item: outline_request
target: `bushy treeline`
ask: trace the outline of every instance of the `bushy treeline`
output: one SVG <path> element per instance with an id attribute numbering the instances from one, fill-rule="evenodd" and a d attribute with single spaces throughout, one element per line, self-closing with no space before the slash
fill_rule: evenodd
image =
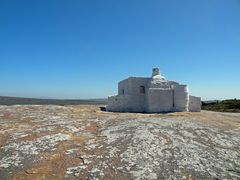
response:
<path id="1" fill-rule="evenodd" d="M 236 99 L 228 99 L 230 100 L 216 101 L 212 103 L 208 103 L 202 102 L 202 109 L 205 110 L 217 111 L 226 112 L 240 112 L 240 100 Z"/>

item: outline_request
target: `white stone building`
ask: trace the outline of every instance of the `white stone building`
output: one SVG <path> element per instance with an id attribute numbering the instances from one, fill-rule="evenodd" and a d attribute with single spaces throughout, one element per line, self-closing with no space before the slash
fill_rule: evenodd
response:
<path id="1" fill-rule="evenodd" d="M 152 78 L 138 77 L 130 77 L 118 83 L 118 95 L 109 97 L 108 100 L 108 104 L 106 108 L 107 111 L 120 112 L 145 112 L 149 113 L 168 112 L 196 111 L 196 112 L 201 110 L 201 98 L 189 95 L 188 85 L 182 85 L 178 83 L 173 81 L 169 81 L 164 77 L 160 74 L 160 70 L 157 68 L 153 68 Z"/>

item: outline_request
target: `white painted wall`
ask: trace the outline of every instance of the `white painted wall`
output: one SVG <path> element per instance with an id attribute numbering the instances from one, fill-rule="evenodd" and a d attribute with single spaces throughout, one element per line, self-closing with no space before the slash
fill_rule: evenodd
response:
<path id="1" fill-rule="evenodd" d="M 114 96 L 108 97 L 108 104 L 106 108 L 107 111 L 118 112 L 129 112 L 127 111 L 132 112 L 130 111 L 131 109 L 131 104 L 133 101 L 131 95 L 116 95 L 118 96 Z"/>
<path id="2" fill-rule="evenodd" d="M 131 94 L 130 89 L 130 83 L 129 79 L 130 78 L 126 79 L 122 81 L 121 80 L 118 84 L 118 95 L 121 95 L 124 90 L 124 94 Z"/>
<path id="3" fill-rule="evenodd" d="M 176 111 L 200 111 L 201 107 L 201 99 L 193 96 L 189 96 L 188 85 L 181 85 L 176 82 L 167 80 L 161 75 L 159 70 L 155 68 L 153 71 L 153 78 L 131 77 L 122 81 L 118 85 L 118 96 L 113 96 L 108 98 L 108 104 L 106 108 L 107 111 L 132 112 L 151 112 L 149 113 Z M 140 89 L 141 85 L 145 87 L 145 93 L 141 93 Z"/>
<path id="4" fill-rule="evenodd" d="M 173 104 L 173 93 L 172 89 L 165 89 L 151 88 L 148 90 L 147 99 L 147 112 L 153 113 L 162 112 L 168 112 L 172 110 Z"/>
<path id="5" fill-rule="evenodd" d="M 189 111 L 192 112 L 200 112 L 201 110 L 201 98 L 199 97 L 191 96 L 190 94 L 189 99 Z"/>
<path id="6" fill-rule="evenodd" d="M 172 86 L 173 90 L 174 101 L 173 105 L 174 104 L 173 110 L 176 111 L 182 112 L 183 111 L 188 111 L 189 98 L 189 94 L 187 85 L 174 85 Z"/>

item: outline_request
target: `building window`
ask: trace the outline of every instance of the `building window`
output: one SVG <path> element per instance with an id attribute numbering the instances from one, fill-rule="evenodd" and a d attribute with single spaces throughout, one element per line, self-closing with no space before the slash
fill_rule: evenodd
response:
<path id="1" fill-rule="evenodd" d="M 145 86 L 140 86 L 140 93 L 145 94 Z"/>
<path id="2" fill-rule="evenodd" d="M 123 88 L 122 91 L 122 95 L 126 94 L 125 93 Z"/>

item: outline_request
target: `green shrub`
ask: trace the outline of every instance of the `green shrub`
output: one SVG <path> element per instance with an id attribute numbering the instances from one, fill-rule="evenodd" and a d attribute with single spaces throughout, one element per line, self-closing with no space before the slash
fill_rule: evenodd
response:
<path id="1" fill-rule="evenodd" d="M 203 102 L 202 109 L 205 110 L 219 111 L 226 112 L 240 112 L 240 100 L 235 99 L 231 99 L 229 100 L 225 100 L 211 104 L 204 104 Z"/>

